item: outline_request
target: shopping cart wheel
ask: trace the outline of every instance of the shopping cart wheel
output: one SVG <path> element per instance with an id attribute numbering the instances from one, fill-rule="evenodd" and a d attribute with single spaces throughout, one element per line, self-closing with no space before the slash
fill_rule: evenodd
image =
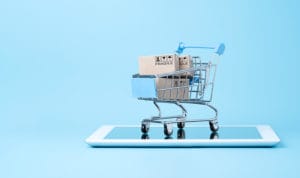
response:
<path id="1" fill-rule="evenodd" d="M 183 118 L 178 118 L 177 121 L 177 127 L 182 129 L 183 128 L 185 127 L 185 123 Z"/>
<path id="2" fill-rule="evenodd" d="M 209 121 L 209 125 L 212 132 L 214 132 L 218 131 L 219 127 L 218 125 L 218 121 L 216 120 L 211 120 L 213 121 Z"/>
<path id="3" fill-rule="evenodd" d="M 164 123 L 164 133 L 167 137 L 168 136 L 172 135 L 173 131 L 172 127 L 172 123 Z"/>
<path id="4" fill-rule="evenodd" d="M 150 127 L 150 121 L 145 119 L 145 120 L 142 121 L 141 126 L 141 130 L 143 133 L 147 133 L 149 131 Z"/>

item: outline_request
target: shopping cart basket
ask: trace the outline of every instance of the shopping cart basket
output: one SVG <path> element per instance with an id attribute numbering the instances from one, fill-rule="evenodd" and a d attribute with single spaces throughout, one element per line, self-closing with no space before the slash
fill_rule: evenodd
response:
<path id="1" fill-rule="evenodd" d="M 158 111 L 158 115 L 142 120 L 141 125 L 141 131 L 146 134 L 150 128 L 150 123 L 159 123 L 164 125 L 164 134 L 169 137 L 173 132 L 172 128 L 174 123 L 177 123 L 177 127 L 182 130 L 185 126 L 185 123 L 192 122 L 209 122 L 210 129 L 214 134 L 219 130 L 218 121 L 218 112 L 216 108 L 211 105 L 215 77 L 218 58 L 222 55 L 225 49 L 225 44 L 219 44 L 218 48 L 204 47 L 187 47 L 180 43 L 176 52 L 181 54 L 185 48 L 195 48 L 216 49 L 218 50 L 211 55 L 212 59 L 208 62 L 203 62 L 199 56 L 192 56 L 193 65 L 192 67 L 184 70 L 180 70 L 170 73 L 166 73 L 158 75 L 142 75 L 136 74 L 132 76 L 132 88 L 133 96 L 137 97 L 140 100 L 152 101 Z M 187 119 L 187 111 L 182 104 L 195 104 L 207 106 L 209 108 L 214 112 L 214 117 L 206 119 Z M 182 112 L 182 115 L 168 116 L 162 116 L 161 110 L 158 103 L 169 103 L 174 104 L 180 108 Z"/>

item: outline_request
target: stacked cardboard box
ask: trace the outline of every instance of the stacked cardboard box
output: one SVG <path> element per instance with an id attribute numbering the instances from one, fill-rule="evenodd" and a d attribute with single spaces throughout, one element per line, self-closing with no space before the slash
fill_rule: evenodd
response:
<path id="1" fill-rule="evenodd" d="M 170 54 L 170 55 L 150 56 L 141 56 L 139 59 L 139 74 L 142 75 L 154 75 L 172 72 L 179 70 L 179 66 L 178 57 L 176 54 Z"/>
<path id="2" fill-rule="evenodd" d="M 188 69 L 192 67 L 192 60 L 190 55 L 180 56 L 175 55 L 177 54 L 166 54 L 168 55 L 148 56 L 143 56 L 139 57 L 139 74 L 142 75 L 154 75 L 173 72 L 180 70 Z"/>
<path id="3" fill-rule="evenodd" d="M 188 99 L 189 97 L 189 79 L 178 79 L 162 78 L 158 78 L 156 79 L 156 83 L 157 95 L 158 99 Z"/>
<path id="4" fill-rule="evenodd" d="M 147 56 L 143 56 L 139 57 L 139 75 L 155 75 L 167 73 L 171 73 L 179 70 L 183 70 L 188 69 L 192 67 L 192 60 L 190 55 L 180 56 L 175 55 L 177 54 L 165 54 L 167 55 Z M 156 83 L 157 95 L 158 99 L 188 99 L 189 95 L 189 80 L 184 76 L 180 76 L 176 78 L 157 78 Z M 186 75 L 192 75 L 189 71 Z"/>
<path id="5" fill-rule="evenodd" d="M 184 56 L 180 56 L 178 57 L 179 61 L 179 70 L 184 70 L 189 69 L 193 67 L 193 63 L 192 59 L 190 55 L 186 55 Z M 187 72 L 187 75 L 191 76 L 194 74 L 191 72 Z"/>

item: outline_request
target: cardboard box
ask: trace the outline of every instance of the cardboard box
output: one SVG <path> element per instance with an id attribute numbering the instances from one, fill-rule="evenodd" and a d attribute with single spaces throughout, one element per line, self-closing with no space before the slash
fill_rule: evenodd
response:
<path id="1" fill-rule="evenodd" d="M 192 68 L 193 66 L 193 61 L 191 56 L 189 55 L 182 55 L 184 56 L 180 56 L 178 57 L 179 61 L 179 70 L 183 70 Z M 191 76 L 195 73 L 191 72 L 188 72 L 184 75 Z"/>
<path id="2" fill-rule="evenodd" d="M 139 74 L 142 75 L 153 75 L 167 73 L 174 72 L 178 70 L 179 70 L 179 65 L 178 56 L 175 54 L 168 54 L 170 55 L 166 55 L 148 56 L 143 56 L 139 57 Z"/>
<path id="3" fill-rule="evenodd" d="M 189 79 L 181 79 L 163 78 L 157 78 L 156 80 L 157 98 L 160 99 L 181 100 L 190 98 L 189 97 Z"/>
<path id="4" fill-rule="evenodd" d="M 193 67 L 193 63 L 192 58 L 190 55 L 183 55 L 185 56 L 180 56 L 178 57 L 179 61 L 179 70 L 181 70 L 188 69 Z"/>

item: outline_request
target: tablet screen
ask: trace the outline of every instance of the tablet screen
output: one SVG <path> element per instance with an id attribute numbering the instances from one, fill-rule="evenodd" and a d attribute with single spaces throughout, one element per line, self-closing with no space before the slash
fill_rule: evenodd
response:
<path id="1" fill-rule="evenodd" d="M 222 139 L 262 139 L 256 127 L 221 127 L 217 133 L 212 133 L 208 127 L 188 127 L 181 129 L 173 128 L 173 134 L 169 137 L 165 137 L 162 127 L 151 127 L 147 134 L 142 133 L 139 127 L 114 127 L 111 132 L 106 135 L 105 139 L 215 139 L 213 138 Z"/>

